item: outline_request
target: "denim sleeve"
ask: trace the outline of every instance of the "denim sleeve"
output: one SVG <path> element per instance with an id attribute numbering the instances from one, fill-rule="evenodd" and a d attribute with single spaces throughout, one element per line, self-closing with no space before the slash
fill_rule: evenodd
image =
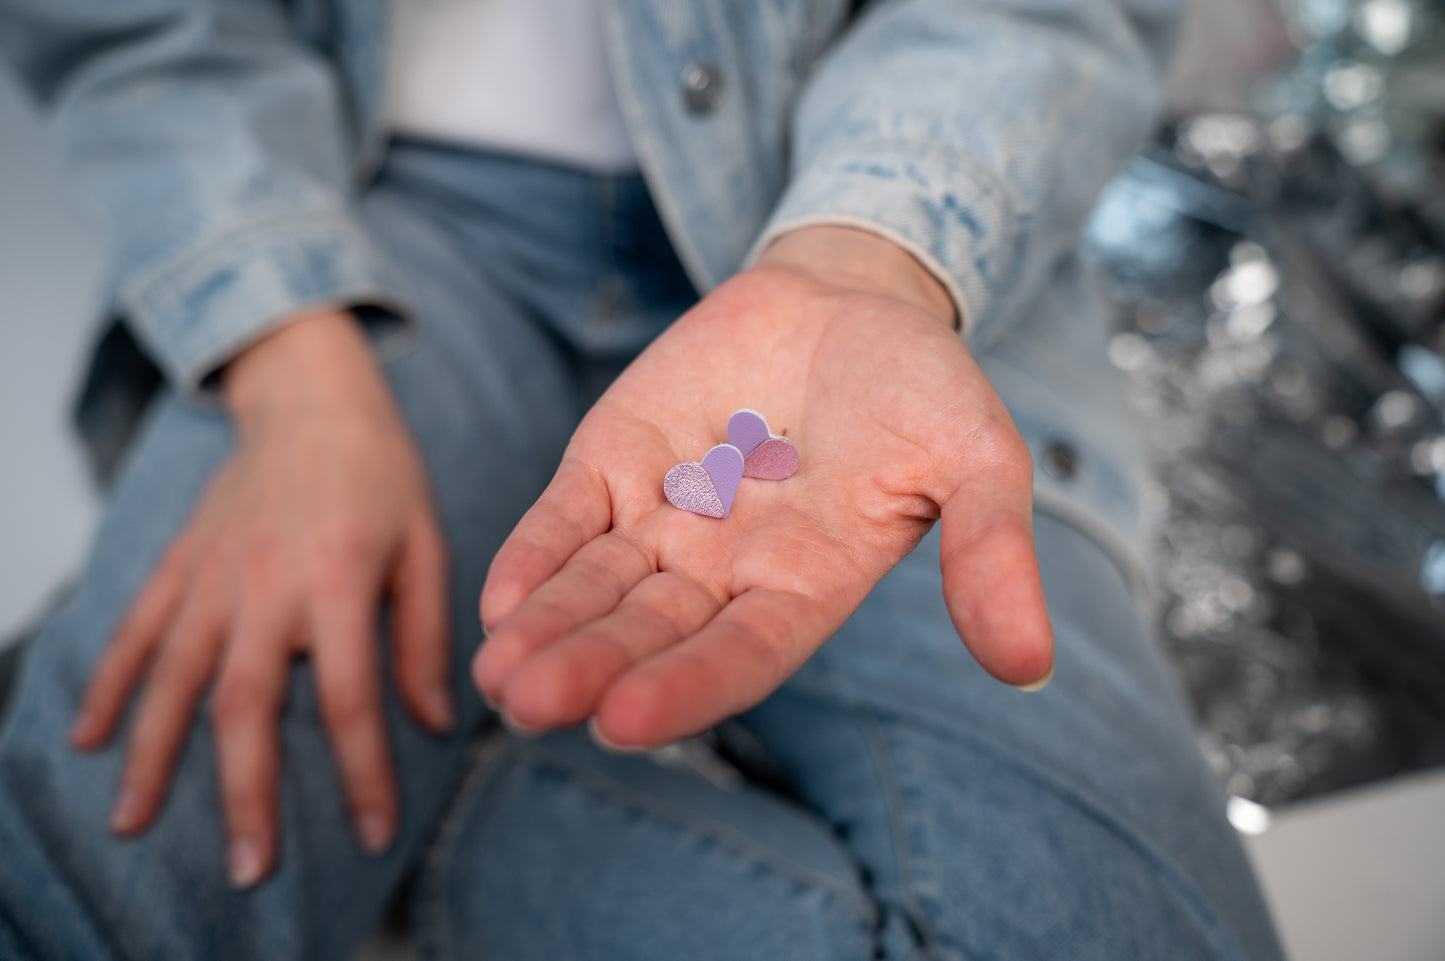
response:
<path id="1" fill-rule="evenodd" d="M 393 271 L 368 240 L 354 214 L 356 138 L 332 63 L 294 38 L 280 0 L 0 0 L 0 51 L 17 70 L 47 116 L 82 198 L 100 214 L 110 240 L 109 306 L 124 318 L 169 379 L 184 390 L 198 391 L 208 375 L 298 309 L 324 304 L 381 307 L 379 328 L 398 334 L 402 309 Z"/>
<path id="2" fill-rule="evenodd" d="M 949 290 L 972 346 L 991 341 L 1016 310 L 1011 299 L 1028 295 L 1075 245 L 1078 230 L 1098 191 L 1146 135 L 1158 109 L 1158 90 L 1175 24 L 1176 0 L 880 0 L 869 5 L 814 69 L 792 117 L 790 183 L 753 250 L 755 254 L 783 232 L 812 224 L 849 224 L 886 236 L 912 252 Z"/>

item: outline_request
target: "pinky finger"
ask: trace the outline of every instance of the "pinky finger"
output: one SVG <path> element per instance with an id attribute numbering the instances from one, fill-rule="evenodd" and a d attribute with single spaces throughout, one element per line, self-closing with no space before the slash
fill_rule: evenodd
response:
<path id="1" fill-rule="evenodd" d="M 146 666 L 175 614 L 182 595 L 182 574 L 188 552 L 179 538 L 172 545 L 129 609 L 110 641 L 91 679 L 71 730 L 71 742 L 80 749 L 95 749 L 109 740 Z"/>

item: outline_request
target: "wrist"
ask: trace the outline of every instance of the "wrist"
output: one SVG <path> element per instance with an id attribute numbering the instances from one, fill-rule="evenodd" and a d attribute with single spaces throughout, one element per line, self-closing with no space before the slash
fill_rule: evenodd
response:
<path id="1" fill-rule="evenodd" d="M 355 388 L 379 376 L 366 338 L 355 318 L 346 310 L 326 306 L 294 315 L 232 360 L 222 372 L 221 388 L 226 407 L 243 430 L 294 412 L 304 404 L 336 402 L 346 405 Z"/>
<path id="2" fill-rule="evenodd" d="M 958 318 L 953 300 L 940 280 L 908 251 L 884 237 L 862 229 L 838 225 L 816 225 L 797 229 L 781 235 L 768 246 L 756 262 L 758 266 L 790 270 L 831 286 L 890 297 L 925 311 L 950 327 L 957 327 Z"/>

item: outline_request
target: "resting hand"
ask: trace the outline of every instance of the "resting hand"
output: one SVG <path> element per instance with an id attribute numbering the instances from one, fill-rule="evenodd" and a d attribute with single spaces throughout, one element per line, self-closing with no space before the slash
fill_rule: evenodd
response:
<path id="1" fill-rule="evenodd" d="M 719 288 L 667 330 L 622 375 L 581 422 L 550 485 L 494 558 L 481 599 L 481 618 L 490 635 L 472 666 L 478 688 L 522 727 L 540 729 L 595 719 L 595 732 L 613 745 L 642 748 L 690 735 L 759 702 L 796 671 L 941 516 L 943 589 L 954 627 L 985 670 L 1020 687 L 1046 678 L 1052 666 L 1052 638 L 1031 539 L 1031 460 L 1004 407 L 952 327 L 949 299 L 918 263 L 890 242 L 847 228 L 817 227 L 786 235 L 754 266 Z M 719 520 L 678 510 L 664 499 L 661 480 L 676 462 L 697 460 L 724 437 L 728 417 L 743 406 L 762 411 L 774 432 L 785 430 L 802 454 L 799 472 L 784 482 L 744 479 L 727 518 Z"/>
<path id="2" fill-rule="evenodd" d="M 97 748 L 109 738 L 143 677 L 146 682 L 134 722 L 111 825 L 121 834 L 139 833 L 155 818 L 197 704 L 214 680 L 212 711 L 234 884 L 249 886 L 269 871 L 277 851 L 277 798 L 280 757 L 279 721 L 294 657 L 312 658 L 321 708 L 361 844 L 373 852 L 387 847 L 397 824 L 397 801 L 383 715 L 374 625 L 381 594 L 390 592 L 394 607 L 395 668 L 401 696 L 414 716 L 436 731 L 452 725 L 446 616 L 447 560 L 418 456 L 356 322 L 341 312 L 320 312 L 290 323 L 231 363 L 225 376 L 226 401 L 236 420 L 238 443 L 117 630 L 89 686 L 71 736 L 78 747 Z"/>

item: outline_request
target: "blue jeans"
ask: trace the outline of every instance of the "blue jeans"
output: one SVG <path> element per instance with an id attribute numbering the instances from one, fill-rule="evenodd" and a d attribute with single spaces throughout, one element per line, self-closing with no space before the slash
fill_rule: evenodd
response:
<path id="1" fill-rule="evenodd" d="M 75 754 L 66 733 L 82 690 L 114 626 L 234 442 L 226 416 L 171 395 L 160 400 L 126 463 L 80 586 L 31 647 L 0 735 L 0 958 L 345 958 L 354 952 L 413 871 L 419 934 L 432 957 L 559 958 L 874 958 L 1277 959 L 1278 949 L 1248 867 L 1193 743 L 1192 732 L 1114 558 L 1074 524 L 1040 510 L 1035 533 L 1058 644 L 1056 680 L 1042 694 L 1022 694 L 986 678 L 957 641 L 942 602 L 933 536 L 892 572 L 835 638 L 769 701 L 719 729 L 717 742 L 750 778 L 722 765 L 664 763 L 673 756 L 606 756 L 574 731 L 523 741 L 499 731 L 468 684 L 466 664 L 481 639 L 474 608 L 488 559 L 546 482 L 574 425 L 611 378 L 694 299 L 639 177 L 607 177 L 443 147 L 398 143 L 364 202 L 371 230 L 409 277 L 422 328 L 414 350 L 386 367 L 393 391 L 425 457 L 452 555 L 455 685 L 463 722 L 449 738 L 424 733 L 386 692 L 401 797 L 402 831 L 387 854 L 369 858 L 355 845 L 320 720 L 308 664 L 297 663 L 283 725 L 282 846 L 277 874 L 247 893 L 227 887 L 214 749 L 205 712 L 195 722 L 158 824 L 139 839 L 117 840 L 106 825 L 126 738 L 93 755 Z M 1025 350 L 1000 379 L 1030 424 Z"/>

